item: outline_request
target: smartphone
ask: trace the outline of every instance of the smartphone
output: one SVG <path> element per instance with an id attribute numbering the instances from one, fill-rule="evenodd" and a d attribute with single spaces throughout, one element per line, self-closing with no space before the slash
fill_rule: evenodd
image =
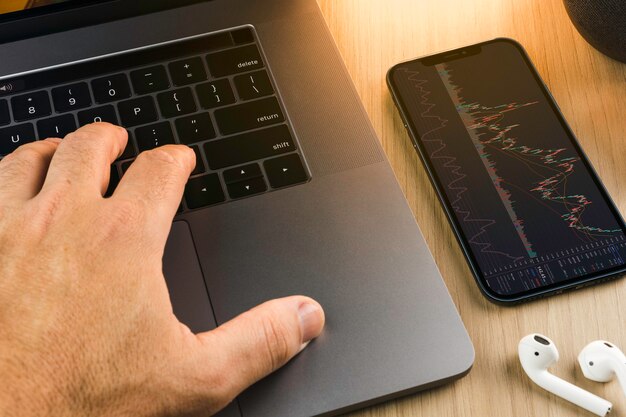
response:
<path id="1" fill-rule="evenodd" d="M 481 291 L 491 301 L 508 304 L 521 302 L 613 279 L 626 271 L 626 225 L 522 46 L 513 40 L 502 38 L 397 64 L 388 72 L 387 83 L 414 145 L 427 171 Z"/>

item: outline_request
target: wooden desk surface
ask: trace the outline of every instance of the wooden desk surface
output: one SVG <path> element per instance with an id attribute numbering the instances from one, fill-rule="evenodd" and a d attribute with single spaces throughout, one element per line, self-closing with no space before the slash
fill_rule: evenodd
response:
<path id="1" fill-rule="evenodd" d="M 578 368 L 576 357 L 583 346 L 595 339 L 608 339 L 626 349 L 626 279 L 512 308 L 499 307 L 486 301 L 477 288 L 421 164 L 411 145 L 385 85 L 385 72 L 396 62 L 501 36 L 512 37 L 524 45 L 622 213 L 626 212 L 626 65 L 610 59 L 591 48 L 573 28 L 560 0 L 317 0 L 389 159 L 475 345 L 476 357 L 474 368 L 468 376 L 452 384 L 355 413 L 355 417 L 463 416 L 486 417 L 495 416 L 546 417 L 588 416 L 592 415 L 541 390 L 524 375 L 517 359 L 517 344 L 521 337 L 532 332 L 544 333 L 553 339 L 559 348 L 561 359 L 552 372 L 613 402 L 613 416 L 626 417 L 626 401 L 616 381 L 604 384 L 587 381 Z"/>

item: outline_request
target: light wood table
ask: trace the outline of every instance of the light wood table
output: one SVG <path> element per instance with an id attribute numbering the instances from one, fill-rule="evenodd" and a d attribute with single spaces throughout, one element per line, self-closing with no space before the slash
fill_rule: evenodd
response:
<path id="1" fill-rule="evenodd" d="M 28 1 L 26 0 L 0 0 L 0 13 L 12 12 L 18 10 L 24 9 L 28 3 Z"/>
<path id="2" fill-rule="evenodd" d="M 626 417 L 626 401 L 616 381 L 602 385 L 586 380 L 578 368 L 576 357 L 586 343 L 599 338 L 610 340 L 626 349 L 626 279 L 511 308 L 497 306 L 486 301 L 477 288 L 418 157 L 412 147 L 385 85 L 386 71 L 396 62 L 501 36 L 514 38 L 524 45 L 622 213 L 626 212 L 626 66 L 607 58 L 589 46 L 571 25 L 562 3 L 554 0 L 318 0 L 366 109 L 472 339 L 476 350 L 475 366 L 468 376 L 452 384 L 355 413 L 358 417 L 469 416 L 479 417 L 588 416 L 592 415 L 540 389 L 525 376 L 517 359 L 517 344 L 521 337 L 532 332 L 543 332 L 557 343 L 562 358 L 552 372 L 615 403 L 612 416 Z"/>

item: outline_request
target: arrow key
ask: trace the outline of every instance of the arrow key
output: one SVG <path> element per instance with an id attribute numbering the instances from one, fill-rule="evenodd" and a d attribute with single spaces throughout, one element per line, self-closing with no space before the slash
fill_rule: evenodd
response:
<path id="1" fill-rule="evenodd" d="M 229 194 L 231 198 L 236 199 L 245 197 L 261 193 L 267 191 L 267 187 L 263 178 L 259 177 L 253 179 L 229 184 L 227 185 Z"/>
<path id="2" fill-rule="evenodd" d="M 257 163 L 243 166 L 232 169 L 226 170 L 223 174 L 225 183 L 229 184 L 242 181 L 250 180 L 254 178 L 263 177 L 259 166 Z"/>
<path id="3" fill-rule="evenodd" d="M 223 202 L 225 198 L 219 178 L 218 174 L 210 174 L 203 176 L 190 179 L 186 185 L 185 194 L 185 200 L 189 209 L 195 209 Z"/>
<path id="4" fill-rule="evenodd" d="M 270 183 L 273 188 L 281 188 L 296 184 L 305 182 L 308 180 L 308 176 L 304 168 L 299 155 L 295 153 L 265 161 L 264 166 Z"/>

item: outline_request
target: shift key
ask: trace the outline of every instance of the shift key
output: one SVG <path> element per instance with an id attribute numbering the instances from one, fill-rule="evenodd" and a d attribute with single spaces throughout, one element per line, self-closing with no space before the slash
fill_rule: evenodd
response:
<path id="1" fill-rule="evenodd" d="M 285 119 L 276 97 L 268 98 L 216 110 L 215 117 L 218 127 L 222 134 L 228 135 L 280 123 L 282 123 Z"/>
<path id="2" fill-rule="evenodd" d="M 293 152 L 296 148 L 288 128 L 284 124 L 266 129 L 247 133 L 220 140 L 208 142 L 204 146 L 205 153 L 210 167 L 212 170 L 238 165 L 265 158 L 283 154 L 284 153 Z"/>

